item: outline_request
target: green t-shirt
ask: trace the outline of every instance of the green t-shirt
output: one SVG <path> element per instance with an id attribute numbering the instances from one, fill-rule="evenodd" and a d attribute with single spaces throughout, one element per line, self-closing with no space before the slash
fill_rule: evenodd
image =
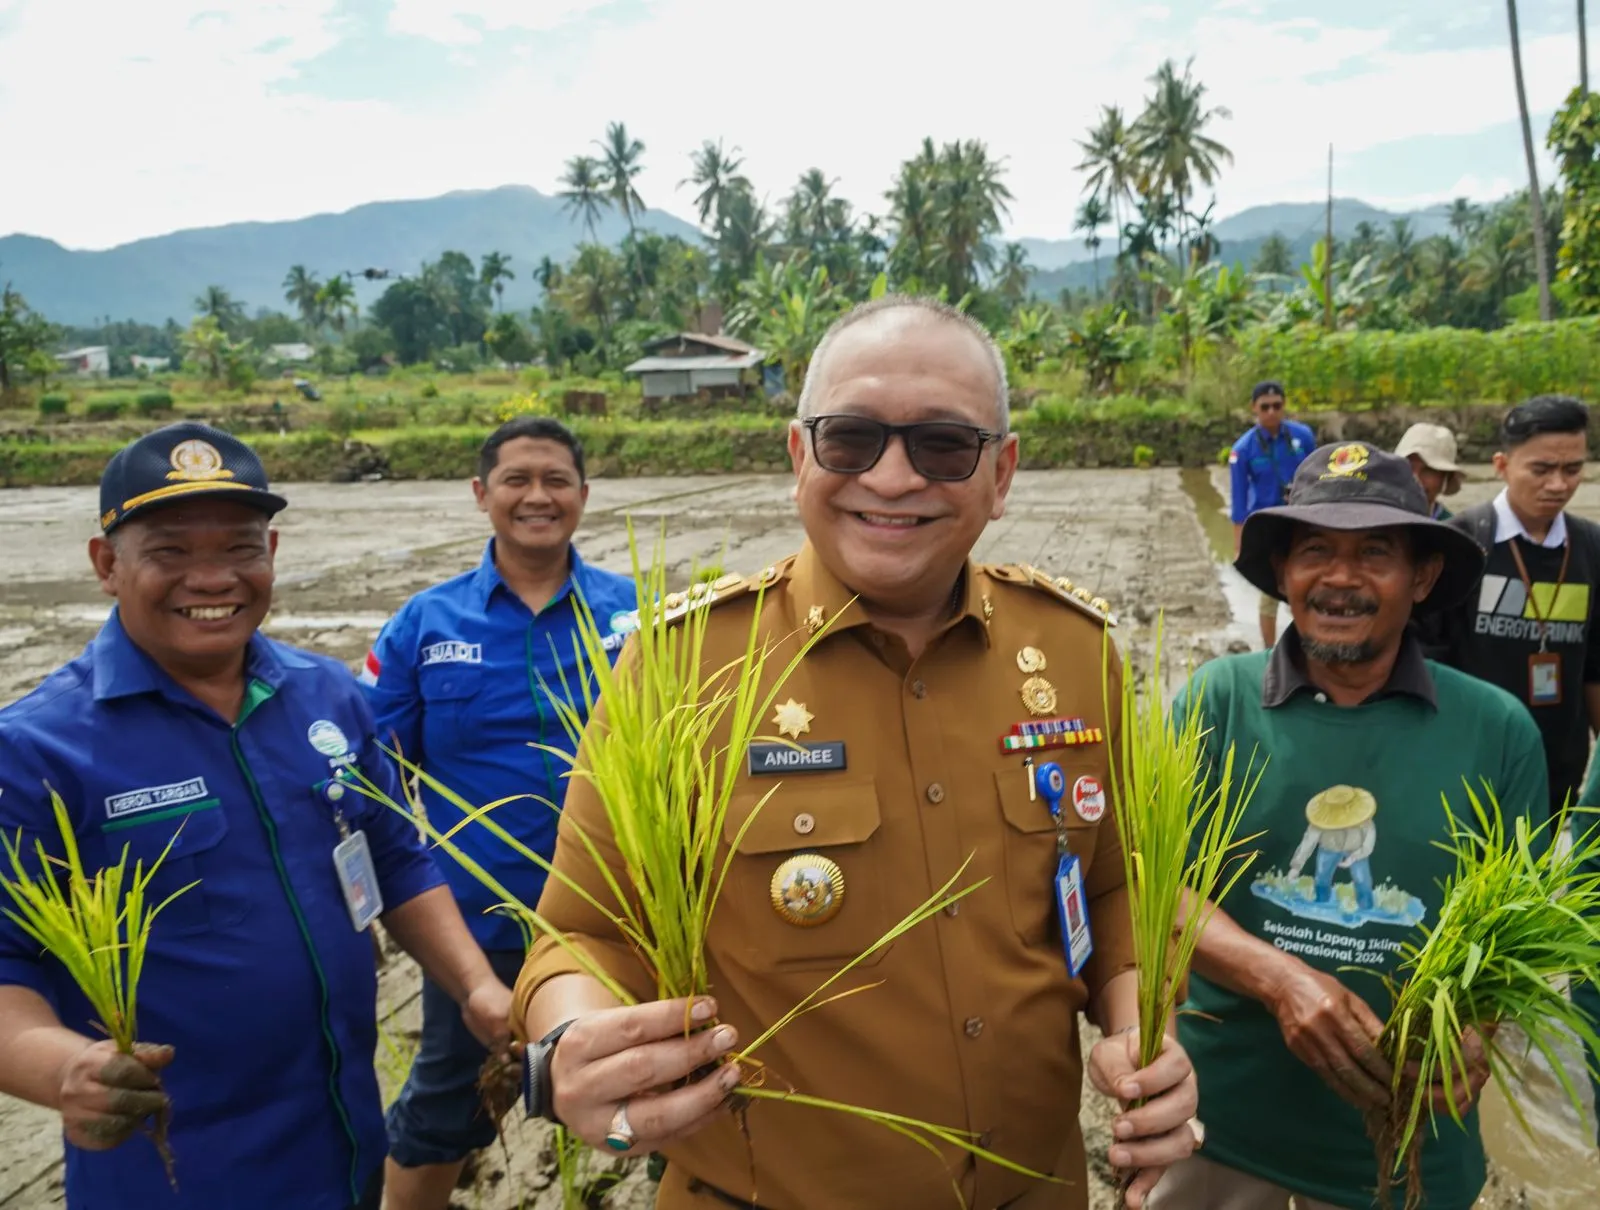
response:
<path id="1" fill-rule="evenodd" d="M 1264 706 L 1262 688 L 1269 652 L 1221 658 L 1200 668 L 1209 753 L 1214 762 L 1233 744 L 1237 770 L 1256 752 L 1271 757 L 1237 834 L 1251 837 L 1258 856 L 1221 905 L 1244 930 L 1347 984 L 1386 1019 L 1390 1000 L 1377 975 L 1394 971 L 1400 942 L 1418 938 L 1416 925 L 1435 922 L 1453 860 L 1433 843 L 1447 837 L 1441 792 L 1456 812 L 1469 812 L 1463 778 L 1483 797 L 1482 778 L 1492 784 L 1507 818 L 1525 811 L 1536 825 L 1548 814 L 1545 762 L 1539 732 L 1524 708 L 1504 690 L 1428 661 L 1438 708 L 1415 696 L 1391 693 L 1345 709 L 1303 688 L 1272 709 Z M 1264 1005 L 1194 975 L 1178 1033 L 1197 1071 L 1208 1158 L 1311 1197 L 1354 1210 L 1373 1207 L 1377 1160 L 1360 1115 L 1287 1049 L 1277 1021 Z M 1464 1132 L 1445 1116 L 1422 1152 L 1428 1210 L 1470 1210 L 1486 1177 L 1476 1112 Z"/>

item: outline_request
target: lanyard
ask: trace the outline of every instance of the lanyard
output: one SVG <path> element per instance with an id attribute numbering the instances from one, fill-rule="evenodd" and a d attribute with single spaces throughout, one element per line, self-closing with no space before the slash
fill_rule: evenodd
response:
<path id="1" fill-rule="evenodd" d="M 1264 430 L 1258 424 L 1255 430 L 1258 445 L 1263 453 L 1267 456 L 1272 465 L 1278 490 L 1276 503 L 1281 504 L 1285 498 L 1288 484 L 1283 480 L 1281 463 L 1276 454 L 1281 444 L 1287 444 L 1287 438 L 1284 430 L 1280 429 L 1278 438 L 1268 438 Z"/>
<path id="2" fill-rule="evenodd" d="M 1537 602 L 1532 581 L 1520 550 L 1520 538 L 1514 536 L 1509 543 L 1520 577 L 1524 585 L 1528 603 L 1540 625 L 1540 640 L 1539 651 L 1544 652 L 1547 648 L 1547 643 L 1549 623 L 1545 612 Z M 1557 604 L 1570 566 L 1571 539 L 1563 543 L 1563 557 L 1560 570 L 1550 604 L 1552 614 Z"/>

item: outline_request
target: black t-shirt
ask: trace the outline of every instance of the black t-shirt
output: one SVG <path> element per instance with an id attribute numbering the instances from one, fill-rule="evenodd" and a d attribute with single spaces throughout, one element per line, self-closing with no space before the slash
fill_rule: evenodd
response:
<path id="1" fill-rule="evenodd" d="M 1451 662 L 1466 672 L 1504 688 L 1528 707 L 1542 734 L 1549 772 L 1552 809 L 1557 808 L 1570 792 L 1575 802 L 1589 757 L 1589 724 L 1584 685 L 1600 681 L 1600 642 L 1590 641 L 1595 588 L 1600 569 L 1591 565 L 1587 543 L 1569 537 L 1570 561 L 1563 581 L 1560 577 L 1565 548 L 1546 548 L 1518 538 L 1491 546 L 1484 576 L 1453 629 L 1456 647 Z M 1557 704 L 1531 705 L 1529 656 L 1540 651 L 1540 635 L 1547 630 L 1545 650 L 1561 658 L 1560 700 Z M 1534 591 L 1532 604 L 1510 547 L 1516 541 Z"/>

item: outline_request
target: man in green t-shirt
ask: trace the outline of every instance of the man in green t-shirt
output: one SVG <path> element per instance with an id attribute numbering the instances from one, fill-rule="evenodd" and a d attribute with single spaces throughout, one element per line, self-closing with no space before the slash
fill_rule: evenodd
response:
<path id="1" fill-rule="evenodd" d="M 1288 602 L 1294 622 L 1271 651 L 1223 658 L 1200 668 L 1174 708 L 1180 711 L 1200 684 L 1209 756 L 1216 763 L 1232 744 L 1238 761 L 1266 760 L 1262 778 L 1239 828 L 1257 854 L 1248 874 L 1220 902 L 1200 939 L 1178 1035 L 1197 1069 L 1204 1152 L 1170 1169 L 1148 1204 L 1163 1210 L 1285 1210 L 1370 1210 L 1377 1184 L 1377 1161 L 1362 1114 L 1387 1103 L 1392 1071 L 1375 1046 L 1390 1005 L 1379 976 L 1396 971 L 1400 946 L 1436 920 L 1453 859 L 1434 843 L 1447 838 L 1441 794 L 1457 812 L 1467 809 L 1464 784 L 1492 786 L 1506 815 L 1526 814 L 1536 826 L 1548 817 L 1547 776 L 1538 730 L 1520 703 L 1495 686 L 1426 660 L 1410 625 L 1413 614 L 1447 607 L 1471 591 L 1482 571 L 1483 553 L 1469 537 L 1431 519 L 1425 495 L 1405 459 L 1360 442 L 1318 448 L 1296 472 L 1286 505 L 1253 514 L 1244 527 L 1237 567 L 1250 583 Z M 1466 1130 L 1449 1120 L 1443 1089 L 1434 1089 L 1439 1125 L 1423 1146 L 1421 1163 L 1429 1210 L 1470 1210 L 1484 1182 L 1484 1158 L 1474 1103 L 1487 1075 L 1480 1040 L 1468 1034 L 1469 1070 L 1455 1084 Z"/>

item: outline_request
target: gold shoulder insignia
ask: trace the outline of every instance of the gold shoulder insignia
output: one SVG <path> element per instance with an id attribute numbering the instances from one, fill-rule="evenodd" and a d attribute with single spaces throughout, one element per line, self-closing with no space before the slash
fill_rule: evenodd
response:
<path id="1" fill-rule="evenodd" d="M 674 621 L 684 616 L 692 609 L 720 605 L 732 600 L 753 594 L 787 576 L 792 560 L 786 559 L 749 576 L 729 572 L 710 582 L 698 581 L 685 592 L 673 592 L 663 598 L 667 621 Z"/>
<path id="2" fill-rule="evenodd" d="M 1056 599 L 1070 605 L 1097 621 L 1113 627 L 1117 625 L 1117 618 L 1108 601 L 1065 577 L 1052 577 L 1027 563 L 1010 565 L 982 565 L 981 570 L 992 578 L 1000 581 L 1025 585 L 1044 592 Z"/>

